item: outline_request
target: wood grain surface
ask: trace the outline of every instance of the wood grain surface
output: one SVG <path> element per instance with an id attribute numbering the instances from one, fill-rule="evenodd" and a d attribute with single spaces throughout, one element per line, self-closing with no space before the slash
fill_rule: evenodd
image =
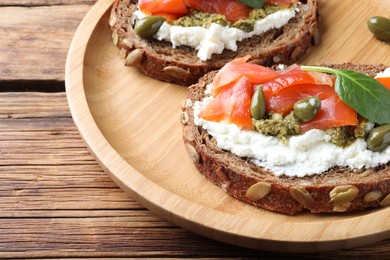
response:
<path id="1" fill-rule="evenodd" d="M 0 5 L 0 70 L 0 252 L 0 258 L 6 259 L 15 258 L 125 258 L 223 258 L 236 259 L 240 258 L 259 259 L 389 259 L 390 239 L 368 246 L 347 250 L 313 254 L 297 254 L 275 253 L 253 250 L 232 246 L 207 239 L 168 223 L 143 207 L 117 187 L 104 172 L 87 149 L 75 126 L 68 110 L 63 80 L 66 54 L 77 25 L 95 1 L 13 0 L 1 0 Z M 41 24 L 55 24 L 55 27 L 66 27 L 57 41 L 57 47 L 52 46 L 49 52 L 44 51 L 47 44 L 42 38 L 41 32 L 45 31 L 50 39 L 57 37 L 57 30 L 38 29 Z M 69 21 L 73 26 L 54 22 L 53 12 L 68 9 Z M 11 30 L 13 39 L 22 39 L 27 34 L 31 41 L 12 42 L 7 39 Z M 28 43 L 32 44 L 30 50 L 18 53 L 16 49 Z M 37 19 L 28 20 L 26 14 Z M 70 10 L 83 10 L 74 13 Z M 43 90 L 37 93 L 30 90 Z M 18 23 L 19 18 L 25 22 Z"/>
<path id="2" fill-rule="evenodd" d="M 64 81 L 64 67 L 67 51 L 75 30 L 83 17 L 90 7 L 91 1 L 87 4 L 77 4 L 73 1 L 74 4 L 63 4 L 67 2 L 64 0 L 62 5 L 58 5 L 51 3 L 51 5 L 44 5 L 44 1 L 14 1 L 9 3 L 15 5 L 1 7 L 5 3 L 1 0 L 0 30 L 0 37 L 1 41 L 0 50 L 0 77 L 3 82 L 23 80 L 26 81 Z"/>

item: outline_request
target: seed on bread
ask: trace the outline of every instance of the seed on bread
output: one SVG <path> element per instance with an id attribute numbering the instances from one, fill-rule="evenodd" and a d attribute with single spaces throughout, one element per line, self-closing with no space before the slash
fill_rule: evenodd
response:
<path id="1" fill-rule="evenodd" d="M 125 59 L 126 58 L 128 53 L 127 49 L 123 48 L 120 50 L 120 57 L 121 59 Z"/>
<path id="2" fill-rule="evenodd" d="M 339 205 L 334 206 L 333 209 L 334 212 L 346 212 L 347 209 L 351 206 L 351 202 L 349 202 Z"/>
<path id="3" fill-rule="evenodd" d="M 341 206 L 352 201 L 356 197 L 360 190 L 356 187 L 351 185 L 345 185 L 343 186 L 339 186 L 334 188 L 330 193 L 331 202 L 333 202 L 335 206 Z"/>
<path id="4" fill-rule="evenodd" d="M 193 142 L 195 139 L 195 134 L 192 132 L 190 127 L 184 127 L 183 130 L 183 138 L 188 141 L 191 142 Z"/>
<path id="5" fill-rule="evenodd" d="M 122 43 L 123 41 L 123 44 L 131 50 L 133 48 L 134 44 L 133 40 L 132 40 L 128 38 L 123 38 Z"/>
<path id="6" fill-rule="evenodd" d="M 306 208 L 310 209 L 311 208 L 314 206 L 315 202 L 312 196 L 304 187 L 297 186 L 295 187 L 291 187 L 290 186 L 289 191 L 292 197 L 296 200 Z"/>
<path id="7" fill-rule="evenodd" d="M 364 197 L 364 201 L 368 203 L 373 202 L 377 200 L 382 197 L 382 193 L 380 191 L 376 190 L 372 191 L 371 191 L 367 193 Z"/>
<path id="8" fill-rule="evenodd" d="M 188 143 L 185 146 L 186 149 L 188 153 L 191 160 L 195 163 L 199 163 L 200 161 L 200 156 L 197 151 L 195 147 L 192 145 Z"/>
<path id="9" fill-rule="evenodd" d="M 117 31 L 113 31 L 112 34 L 112 39 L 114 44 L 117 45 L 119 41 L 119 37 Z"/>
<path id="10" fill-rule="evenodd" d="M 112 28 L 117 22 L 117 17 L 114 13 L 113 15 L 111 15 L 109 20 L 109 24 Z"/>
<path id="11" fill-rule="evenodd" d="M 175 78 L 177 78 L 188 77 L 190 74 L 189 70 L 184 69 L 177 66 L 168 66 L 163 69 L 163 72 Z"/>
<path id="12" fill-rule="evenodd" d="M 138 64 L 140 64 L 144 54 L 144 51 L 140 49 L 134 49 L 128 54 L 125 61 L 125 65 L 128 66 L 134 66 Z"/>
<path id="13" fill-rule="evenodd" d="M 390 206 L 390 193 L 385 196 L 387 197 L 383 197 L 385 198 L 380 202 L 380 206 L 385 207 Z"/>
<path id="14" fill-rule="evenodd" d="M 181 124 L 184 125 L 188 124 L 189 120 L 189 116 L 187 112 L 185 111 L 184 110 L 181 114 L 180 119 Z"/>
<path id="15" fill-rule="evenodd" d="M 182 101 L 181 104 L 181 110 L 183 111 L 187 108 L 191 107 L 192 106 L 192 102 L 191 99 L 186 99 Z"/>
<path id="16" fill-rule="evenodd" d="M 266 182 L 259 182 L 250 186 L 246 193 L 246 197 L 251 200 L 254 201 L 260 200 L 261 199 L 268 195 L 271 190 L 271 184 L 270 184 Z"/>

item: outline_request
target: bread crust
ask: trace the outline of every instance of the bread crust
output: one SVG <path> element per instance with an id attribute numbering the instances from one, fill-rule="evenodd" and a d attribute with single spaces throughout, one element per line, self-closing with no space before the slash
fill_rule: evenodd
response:
<path id="1" fill-rule="evenodd" d="M 374 168 L 352 170 L 348 168 L 335 167 L 321 174 L 301 177 L 276 176 L 273 172 L 252 164 L 248 158 L 242 158 L 218 148 L 214 139 L 203 129 L 195 125 L 192 104 L 203 99 L 206 86 L 211 82 L 216 72 L 211 72 L 202 77 L 198 83 L 189 87 L 188 99 L 183 104 L 182 109 L 181 122 L 183 126 L 183 139 L 187 150 L 197 169 L 210 181 L 224 189 L 229 195 L 258 207 L 286 214 L 293 215 L 305 209 L 313 213 L 350 212 L 364 209 L 390 205 L 390 162 Z M 330 65 L 329 67 L 349 69 L 375 77 L 378 72 L 383 71 L 386 67 L 382 65 L 358 65 L 346 63 L 338 65 Z M 257 191 L 259 193 L 269 190 L 263 198 L 257 199 L 249 199 L 247 193 L 249 188 L 257 183 L 259 183 Z M 342 204 L 335 198 L 332 202 L 331 193 L 338 195 L 344 192 L 345 198 Z"/>
<path id="2" fill-rule="evenodd" d="M 129 23 L 129 19 L 136 8 L 137 1 L 131 0 L 116 0 L 112 9 L 109 22 L 113 35 L 114 42 L 120 50 L 122 57 L 126 59 L 125 64 L 128 66 L 134 66 L 143 73 L 159 80 L 187 86 L 196 83 L 201 76 L 210 71 L 219 69 L 228 62 L 238 57 L 249 55 L 252 62 L 267 66 L 277 63 L 288 64 L 294 63 L 307 53 L 314 44 L 319 42 L 319 34 L 317 28 L 317 0 L 307 0 L 308 9 L 302 8 L 295 18 L 291 19 L 288 24 L 279 29 L 274 29 L 267 32 L 260 36 L 255 36 L 237 43 L 239 49 L 235 52 L 225 49 L 222 54 L 213 54 L 211 59 L 207 61 L 202 61 L 197 58 L 197 51 L 187 46 L 181 46 L 173 48 L 169 42 L 155 40 L 151 39 L 147 40 L 140 38 L 134 31 L 132 27 Z"/>

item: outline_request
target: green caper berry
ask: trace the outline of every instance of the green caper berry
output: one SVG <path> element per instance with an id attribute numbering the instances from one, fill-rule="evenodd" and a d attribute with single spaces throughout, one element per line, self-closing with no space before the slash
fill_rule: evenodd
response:
<path id="1" fill-rule="evenodd" d="M 293 107 L 293 111 L 295 115 L 299 120 L 303 122 L 307 122 L 315 118 L 321 106 L 321 102 L 319 98 L 315 96 L 311 97 L 310 97 L 302 99 L 296 102 Z"/>
<path id="2" fill-rule="evenodd" d="M 134 30 L 136 34 L 143 38 L 149 38 L 156 34 L 159 29 L 164 22 L 166 18 L 159 16 L 148 16 L 141 19 L 136 22 Z"/>
<path id="3" fill-rule="evenodd" d="M 253 96 L 252 97 L 250 108 L 250 112 L 253 119 L 259 120 L 263 118 L 265 114 L 266 110 L 266 104 L 265 99 L 261 85 L 259 85 L 256 90 Z"/>
<path id="4" fill-rule="evenodd" d="M 372 151 L 380 151 L 384 149 L 388 146 L 390 145 L 390 125 L 386 124 L 372 129 L 369 134 L 366 140 L 367 144 L 367 148 Z"/>
<path id="5" fill-rule="evenodd" d="M 367 25 L 369 29 L 374 35 L 377 39 L 382 40 L 380 41 L 390 42 L 390 20 L 384 17 L 378 16 L 374 16 L 376 17 L 372 17 L 367 21 Z"/>

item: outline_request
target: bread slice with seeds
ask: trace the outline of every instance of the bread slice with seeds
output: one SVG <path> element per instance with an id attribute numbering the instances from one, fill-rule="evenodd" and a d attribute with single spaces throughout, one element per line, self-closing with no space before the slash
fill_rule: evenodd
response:
<path id="1" fill-rule="evenodd" d="M 216 145 L 216 140 L 200 127 L 194 124 L 194 111 L 192 106 L 196 101 L 200 101 L 206 96 L 205 91 L 207 85 L 212 82 L 216 72 L 211 72 L 202 77 L 198 83 L 189 87 L 188 99 L 183 102 L 181 120 L 183 127 L 183 136 L 185 147 L 196 167 L 208 180 L 224 189 L 229 195 L 260 208 L 292 215 L 305 210 L 315 213 L 340 212 L 347 212 L 361 210 L 367 208 L 385 207 L 390 205 L 390 162 L 371 168 L 352 169 L 344 167 L 334 167 L 321 174 L 309 175 L 302 177 L 289 177 L 284 175 L 278 176 L 271 171 L 251 163 L 251 159 L 239 157 L 228 151 L 222 150 Z M 329 66 L 334 68 L 347 69 L 370 75 L 372 78 L 387 67 L 380 65 L 365 65 L 342 64 Z"/>
<path id="2" fill-rule="evenodd" d="M 187 46 L 181 46 L 173 48 L 171 42 L 161 41 L 150 39 L 146 40 L 139 37 L 134 31 L 129 21 L 133 13 L 137 8 L 137 1 L 129 0 L 117 0 L 114 4 L 111 13 L 109 24 L 111 28 L 114 42 L 120 50 L 120 54 L 125 60 L 125 65 L 135 67 L 145 74 L 150 76 L 159 80 L 188 86 L 197 82 L 199 78 L 209 71 L 216 70 L 235 58 L 249 55 L 252 62 L 268 66 L 277 63 L 286 64 L 290 64 L 294 63 L 311 49 L 310 47 L 319 43 L 319 34 L 317 28 L 317 0 L 300 1 L 305 4 L 305 8 L 301 8 L 295 17 L 291 19 L 286 25 L 279 29 L 273 29 L 261 35 L 250 38 L 237 43 L 239 49 L 235 52 L 225 49 L 222 54 L 213 54 L 211 59 L 206 61 L 202 61 L 198 59 L 196 50 Z"/>

